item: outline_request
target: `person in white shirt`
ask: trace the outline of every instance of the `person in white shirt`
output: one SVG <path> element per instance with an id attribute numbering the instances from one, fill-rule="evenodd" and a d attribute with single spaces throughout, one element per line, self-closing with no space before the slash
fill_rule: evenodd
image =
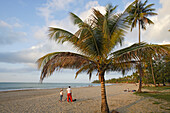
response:
<path id="1" fill-rule="evenodd" d="M 66 91 L 67 91 L 67 100 L 69 103 L 69 98 L 71 102 L 73 102 L 72 99 L 72 94 L 71 96 L 72 93 L 71 86 L 69 86 Z"/>
<path id="2" fill-rule="evenodd" d="M 60 102 L 62 102 L 63 94 L 63 89 L 61 89 L 60 92 Z"/>

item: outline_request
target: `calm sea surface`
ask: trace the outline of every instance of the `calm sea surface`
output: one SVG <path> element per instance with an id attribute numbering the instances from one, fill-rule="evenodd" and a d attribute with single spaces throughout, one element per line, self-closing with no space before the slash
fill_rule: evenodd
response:
<path id="1" fill-rule="evenodd" d="M 10 82 L 0 82 L 0 91 L 5 91 L 14 90 L 18 90 L 33 89 L 45 89 L 60 88 L 67 88 L 68 86 L 75 87 L 81 87 L 96 86 L 100 86 L 100 84 L 86 83 L 41 83 L 43 84 L 39 83 L 26 83 Z M 108 84 L 106 85 L 110 85 L 112 84 Z"/>

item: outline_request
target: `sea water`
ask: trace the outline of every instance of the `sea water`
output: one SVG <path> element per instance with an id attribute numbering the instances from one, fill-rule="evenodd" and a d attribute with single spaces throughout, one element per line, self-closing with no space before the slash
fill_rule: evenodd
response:
<path id="1" fill-rule="evenodd" d="M 96 86 L 100 86 L 100 84 L 88 83 L 28 83 L 12 82 L 0 82 L 0 91 L 5 91 L 16 90 L 20 90 L 35 89 L 46 89 L 61 88 L 67 88 L 68 86 L 75 87 L 83 87 Z M 106 85 L 110 85 L 112 84 L 108 84 Z"/>

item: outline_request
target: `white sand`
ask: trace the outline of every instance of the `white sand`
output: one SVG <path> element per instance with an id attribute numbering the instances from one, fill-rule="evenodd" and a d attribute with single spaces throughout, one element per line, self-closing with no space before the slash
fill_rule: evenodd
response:
<path id="1" fill-rule="evenodd" d="M 100 87 L 87 87 L 83 88 L 72 88 L 73 92 L 73 99 L 77 99 L 77 101 L 73 102 L 74 103 L 63 101 L 65 102 L 59 102 L 59 90 L 61 89 L 52 89 L 34 90 L 20 91 L 16 91 L 0 92 L 0 113 L 24 113 L 22 112 L 29 113 L 46 113 L 44 112 L 53 113 L 62 113 L 60 112 L 67 113 L 100 113 L 101 100 L 100 91 Z M 132 92 L 124 92 L 124 89 L 137 90 L 138 88 L 139 87 L 133 84 L 116 84 L 118 85 L 107 86 L 106 91 L 107 89 L 107 95 L 108 103 L 110 111 L 115 110 L 121 113 L 148 113 L 152 112 L 156 113 L 161 112 L 167 113 L 170 112 L 170 107 L 168 102 L 161 100 L 157 100 L 152 98 L 148 98 L 134 95 Z M 160 104 L 152 104 L 156 101 L 162 103 Z M 64 100 L 66 97 L 66 93 L 64 88 Z"/>

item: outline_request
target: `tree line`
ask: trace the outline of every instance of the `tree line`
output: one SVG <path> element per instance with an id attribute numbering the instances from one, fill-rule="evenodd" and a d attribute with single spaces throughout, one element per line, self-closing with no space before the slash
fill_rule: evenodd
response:
<path id="1" fill-rule="evenodd" d="M 144 71 L 144 76 L 142 78 L 143 83 L 142 81 L 142 83 L 146 85 L 147 84 L 152 84 L 159 86 L 159 84 L 162 84 L 164 87 L 166 84 L 170 84 L 170 64 L 169 59 L 166 55 L 166 57 L 162 57 L 164 58 L 153 60 L 152 58 L 152 62 L 149 61 L 144 64 L 146 65 L 143 65 Z M 113 78 L 105 81 L 107 83 L 138 83 L 140 79 L 139 78 L 139 73 L 140 72 L 136 71 L 134 72 L 130 75 L 125 76 L 117 78 Z M 99 80 L 95 80 L 91 83 L 100 83 L 100 81 Z"/>

